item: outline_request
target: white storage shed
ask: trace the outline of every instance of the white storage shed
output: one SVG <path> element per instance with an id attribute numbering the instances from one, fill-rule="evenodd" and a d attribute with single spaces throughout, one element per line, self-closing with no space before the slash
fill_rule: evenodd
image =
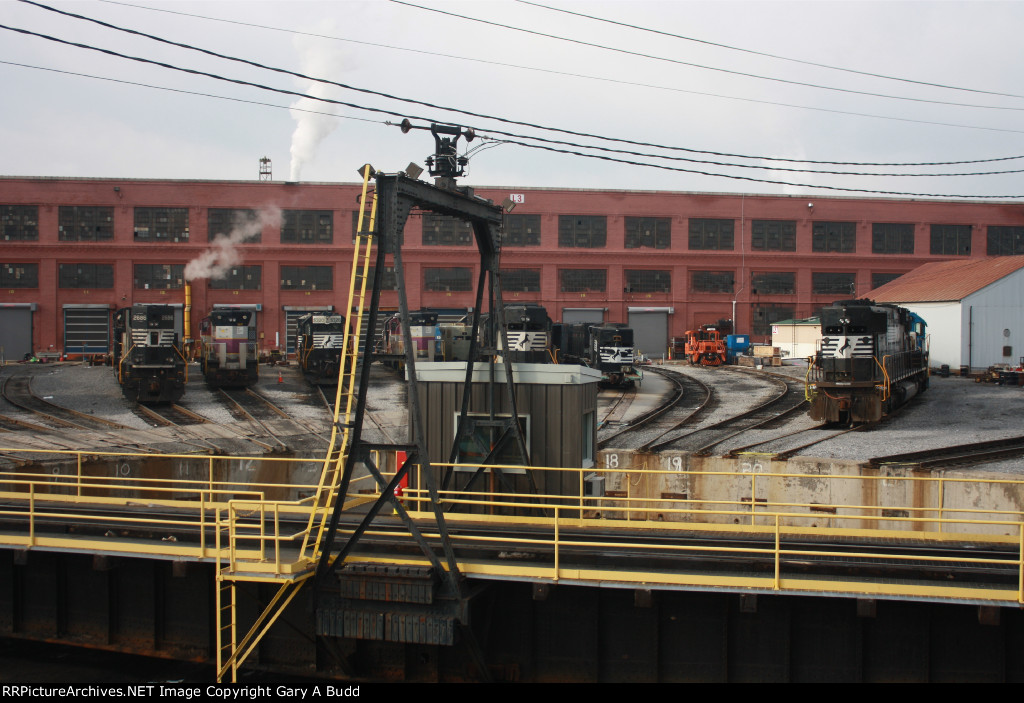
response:
<path id="1" fill-rule="evenodd" d="M 901 305 L 920 315 L 926 321 L 931 339 L 930 366 L 937 367 L 947 363 L 952 369 L 967 365 L 973 369 L 984 369 L 995 364 L 1017 364 L 1024 355 L 1024 256 L 1004 256 L 978 259 L 939 262 L 926 264 L 872 291 L 866 296 L 876 301 Z"/>

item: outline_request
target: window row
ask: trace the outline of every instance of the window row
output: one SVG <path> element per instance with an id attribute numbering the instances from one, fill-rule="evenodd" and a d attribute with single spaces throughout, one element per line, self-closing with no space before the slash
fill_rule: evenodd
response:
<path id="1" fill-rule="evenodd" d="M 133 235 L 136 242 L 188 242 L 190 238 L 189 208 L 163 208 L 135 207 L 133 215 Z M 58 211 L 58 240 L 63 241 L 113 241 L 114 207 L 59 206 Z M 265 222 L 258 211 L 251 209 L 223 209 L 211 208 L 207 210 L 208 237 L 211 242 L 220 237 L 231 237 L 237 242 L 260 242 Z M 333 243 L 333 211 L 284 210 L 281 214 L 281 243 Z M 0 206 L 0 228 L 4 241 L 38 241 L 38 206 Z"/>
<path id="2" fill-rule="evenodd" d="M 107 206 L 59 206 L 58 211 L 58 240 L 63 241 L 112 241 L 114 208 Z M 189 208 L 137 207 L 133 211 L 135 241 L 146 242 L 186 242 L 190 240 Z M 285 210 L 281 212 L 280 237 L 281 243 L 333 244 L 333 211 Z M 265 222 L 256 209 L 208 208 L 207 213 L 208 240 L 233 235 L 236 241 L 259 242 Z M 607 244 L 607 217 L 602 215 L 558 215 L 558 246 L 562 248 L 605 248 Z M 672 217 L 624 217 L 625 249 L 670 249 L 672 245 Z M 735 219 L 688 218 L 688 246 L 690 250 L 735 250 Z M 474 243 L 471 225 L 455 218 L 427 213 L 422 216 L 422 244 L 426 246 L 469 246 Z M 797 220 L 751 220 L 750 247 L 752 251 L 796 251 Z M 856 253 L 856 222 L 812 221 L 811 250 L 818 253 Z M 38 205 L 0 205 L 0 233 L 5 241 L 38 241 Z M 871 240 L 872 254 L 915 254 L 915 224 L 906 223 L 872 223 Z M 930 226 L 930 254 L 948 256 L 970 256 L 973 226 L 960 224 L 934 224 Z M 541 214 L 508 214 L 503 225 L 502 247 L 533 247 L 541 245 Z M 986 255 L 993 256 L 1024 254 L 1024 226 L 987 226 Z M 356 230 L 357 213 L 353 213 L 353 238 Z"/>
<path id="3" fill-rule="evenodd" d="M 110 289 L 114 287 L 114 264 L 63 263 L 58 265 L 58 287 L 76 289 Z M 184 264 L 134 264 L 134 288 L 138 290 L 168 290 L 184 288 Z M 280 266 L 280 286 L 282 290 L 333 290 L 333 266 Z M 222 276 L 208 281 L 209 289 L 261 290 L 261 265 L 241 265 L 227 269 Z M 39 288 L 38 263 L 0 263 L 0 288 Z"/>
<path id="4" fill-rule="evenodd" d="M 558 246 L 562 248 L 605 248 L 607 243 L 607 216 L 559 215 Z M 671 249 L 671 217 L 625 217 L 625 249 Z M 735 250 L 735 221 L 730 219 L 689 218 L 688 223 L 688 250 Z M 796 251 L 796 220 L 752 220 L 750 250 L 757 251 Z M 856 222 L 812 222 L 812 251 L 819 253 L 856 253 Z M 915 225 L 908 223 L 872 223 L 872 254 L 914 254 Z M 472 231 L 469 225 L 454 218 L 432 215 L 423 215 L 423 245 L 472 245 Z M 930 254 L 965 257 L 970 254 L 972 225 L 939 224 L 931 225 Z M 502 244 L 506 247 L 540 246 L 540 215 L 506 215 Z M 1024 253 L 1021 242 L 1024 228 L 989 226 L 988 255 Z"/>
<path id="5" fill-rule="evenodd" d="M 113 288 L 113 264 L 58 264 L 58 284 L 60 288 Z M 171 290 L 184 288 L 184 264 L 134 264 L 134 288 L 140 290 Z M 280 266 L 280 290 L 333 290 L 333 266 L 286 266 Z M 473 291 L 473 275 L 471 268 L 424 268 L 424 291 Z M 558 274 L 560 292 L 607 292 L 607 269 L 560 269 Z M 625 269 L 624 274 L 624 293 L 672 293 L 671 272 L 667 270 L 639 270 Z M 208 281 L 208 288 L 216 290 L 261 290 L 262 265 L 240 265 L 228 269 L 219 277 Z M 751 294 L 756 295 L 791 295 L 796 293 L 795 272 L 753 272 L 751 276 Z M 817 295 L 854 296 L 856 291 L 856 273 L 812 272 L 812 293 Z M 735 273 L 731 271 L 690 271 L 690 292 L 735 294 Z M 30 263 L 0 263 L 0 288 L 38 288 L 38 264 Z M 501 288 L 507 292 L 539 292 L 541 288 L 541 268 L 501 269 Z M 393 267 L 386 267 L 382 273 L 382 290 L 397 290 L 397 277 Z M 872 273 L 871 288 L 876 288 L 898 277 L 900 273 Z M 374 270 L 371 266 L 368 279 L 373 279 Z"/>

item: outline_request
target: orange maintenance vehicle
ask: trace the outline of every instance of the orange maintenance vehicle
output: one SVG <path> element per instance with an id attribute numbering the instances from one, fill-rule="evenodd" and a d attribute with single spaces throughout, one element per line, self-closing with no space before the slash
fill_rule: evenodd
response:
<path id="1" fill-rule="evenodd" d="M 685 333 L 685 354 L 690 363 L 706 366 L 719 366 L 726 362 L 726 345 L 717 326 L 705 324 L 698 330 L 690 330 Z"/>

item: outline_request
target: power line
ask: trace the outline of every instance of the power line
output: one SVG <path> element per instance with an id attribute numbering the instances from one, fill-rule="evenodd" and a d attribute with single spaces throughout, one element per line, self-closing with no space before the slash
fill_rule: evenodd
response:
<path id="1" fill-rule="evenodd" d="M 1024 108 L 973 104 L 915 98 L 908 96 L 893 95 L 835 87 L 743 72 L 643 53 L 523 28 L 446 11 L 435 8 L 426 7 L 402 0 L 388 0 L 393 3 L 443 15 L 528 34 L 612 52 L 734 75 L 787 84 L 845 93 L 913 102 L 951 106 L 993 110 L 1024 111 Z"/>
<path id="2" fill-rule="evenodd" d="M 686 36 L 577 12 L 551 6 L 529 0 L 513 0 L 519 3 L 605 23 L 659 35 L 769 58 L 859 75 L 925 86 L 1004 97 L 1024 98 L 1024 95 L 984 90 L 892 76 L 860 70 L 841 67 L 764 52 Z"/>
<path id="3" fill-rule="evenodd" d="M 857 172 L 814 169 L 793 168 L 755 164 L 736 164 L 677 156 L 646 153 L 595 145 L 587 145 L 487 128 L 491 132 L 504 136 L 578 148 L 588 149 L 624 155 L 735 168 L 826 175 L 837 175 L 879 177 L 953 177 L 991 175 L 1003 175 L 1023 172 L 1019 170 L 938 174 Z M 80 48 L 84 48 L 139 62 L 151 64 L 178 71 L 277 92 L 320 100 L 316 97 L 294 91 L 289 91 L 207 72 L 184 68 L 153 60 L 124 54 L 110 50 L 65 40 L 27 30 L 15 29 L 16 31 Z M 216 56 L 263 68 L 263 66 L 247 60 L 224 56 L 211 51 L 156 38 L 160 41 L 185 48 L 192 48 L 205 54 L 212 54 Z M 355 109 L 368 110 L 398 117 L 402 114 L 339 101 L 325 100 L 329 102 L 344 105 Z M 270 68 L 270 70 L 313 80 L 319 80 L 283 69 Z M 332 81 L 322 80 L 321 82 L 342 87 L 347 87 Z M 416 120 L 435 121 L 430 118 L 416 116 Z M 151 37 L 133 30 L 123 30 L 131 33 Z M 443 106 L 428 105 L 438 109 L 449 110 Z M 377 95 L 385 95 L 376 91 L 365 91 Z M 488 117 L 505 122 L 510 122 L 501 118 Z M 21 0 L 30 4 L 38 4 L 27 0 Z M 489 118 L 473 113 L 467 113 L 475 116 Z M 1 24 L 0 28 L 12 29 Z M 107 27 L 107 23 L 95 21 Z"/>
<path id="4" fill-rule="evenodd" d="M 169 92 L 196 96 L 273 108 L 315 114 L 349 120 L 379 124 L 383 126 L 394 126 L 391 122 L 316 110 L 305 109 L 287 105 L 281 105 L 227 96 L 156 85 L 145 83 L 53 68 L 0 60 L 0 64 L 98 80 L 112 83 L 142 87 Z"/>
<path id="5" fill-rule="evenodd" d="M 857 193 L 921 197 L 977 199 L 1017 199 L 1024 195 L 979 195 L 919 193 L 843 187 L 765 179 L 739 175 L 714 173 L 692 169 L 640 162 L 558 148 L 551 146 L 532 144 L 506 139 L 502 142 L 557 153 L 663 170 L 777 185 L 781 185 Z M 195 75 L 200 75 L 232 83 L 299 97 L 305 97 L 322 102 L 341 105 L 357 109 L 396 116 L 401 114 L 327 98 L 305 95 L 294 91 L 272 87 L 192 69 L 188 69 L 144 58 L 125 55 L 114 51 L 77 43 L 22 29 L 0 24 L 0 28 L 46 39 L 67 45 L 90 49 L 110 55 L 159 66 Z M 417 120 L 434 121 L 428 118 L 415 116 Z"/>
<path id="6" fill-rule="evenodd" d="M 114 0 L 96 0 L 104 3 L 126 7 L 272 31 L 411 53 L 535 72 L 636 87 L 743 102 L 875 119 L 966 129 L 1011 133 L 1024 133 L 1023 130 L 935 121 L 859 112 L 728 95 L 632 81 L 511 63 L 392 45 L 279 27 L 146 6 Z M 838 162 L 822 161 L 818 162 L 790 159 L 778 159 L 801 163 L 823 163 L 841 165 L 885 165 L 874 163 Z M 698 153 L 741 158 L 764 158 L 703 151 L 693 150 Z M 988 160 L 967 162 L 940 162 L 932 164 L 914 163 L 901 165 L 939 165 L 983 162 Z"/>
<path id="7" fill-rule="evenodd" d="M 885 195 L 894 195 L 910 197 L 981 199 L 1009 199 L 1024 198 L 1024 195 L 953 195 L 875 190 L 811 184 L 762 179 L 749 176 L 724 174 L 719 174 L 663 165 L 639 162 L 594 154 L 590 154 L 561 149 L 549 146 L 524 143 L 511 140 L 501 140 L 502 142 L 527 148 L 538 149 L 558 153 L 631 165 L 664 170 L 675 171 L 768 184 L 823 189 L 837 191 Z"/>
<path id="8" fill-rule="evenodd" d="M 569 130 L 495 116 L 404 97 L 342 83 L 215 52 L 189 44 L 174 41 L 143 32 L 122 27 L 103 21 L 50 7 L 33 0 L 18 0 L 24 3 L 58 14 L 93 23 L 107 28 L 215 57 L 270 71 L 393 100 L 519 126 L 571 135 L 577 137 L 589 138 L 644 147 L 730 158 L 752 159 L 773 162 L 852 166 L 887 166 L 894 167 L 917 166 L 956 165 L 971 163 L 989 163 L 1024 158 L 1020 156 L 1001 157 L 988 159 L 942 162 L 899 163 L 839 162 L 820 160 L 800 160 L 776 157 L 742 155 L 649 143 Z M 725 164 L 668 156 L 653 157 L 744 168 L 768 168 L 760 165 Z M 512 136 L 556 143 L 566 143 L 541 138 L 510 134 Z M 605 147 L 568 144 L 577 147 L 613 151 Z M 779 168 L 799 172 L 815 172 L 817 171 Z M 74 44 L 81 47 L 101 51 L 105 50 Z M 125 57 L 140 61 L 148 61 L 137 57 Z M 385 114 L 398 115 L 384 110 Z M 166 67 L 172 67 L 164 64 L 156 64 Z M 635 155 L 635 152 L 621 152 Z"/>

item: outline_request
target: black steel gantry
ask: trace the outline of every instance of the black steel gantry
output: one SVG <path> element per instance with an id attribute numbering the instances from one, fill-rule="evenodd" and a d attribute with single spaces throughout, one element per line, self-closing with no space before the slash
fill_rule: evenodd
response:
<path id="1" fill-rule="evenodd" d="M 375 241 L 377 247 L 366 330 L 376 329 L 386 255 L 392 255 L 397 284 L 407 379 L 410 431 L 408 444 L 382 444 L 363 441 L 362 433 L 374 346 L 372 333 L 361 335 L 355 411 L 349 429 L 351 441 L 333 511 L 321 548 L 315 579 L 317 593 L 345 560 L 383 507 L 390 504 L 432 565 L 433 578 L 441 580 L 439 596 L 461 620 L 464 632 L 472 636 L 465 620 L 467 598 L 445 522 L 443 505 L 427 449 L 417 383 L 416 346 L 412 343 L 402 255 L 404 227 L 414 209 L 456 218 L 471 223 L 480 259 L 469 358 L 466 368 L 460 415 L 450 455 L 450 464 L 460 460 L 460 441 L 478 427 L 490 427 L 497 437 L 489 456 L 479 464 L 471 482 L 476 481 L 497 453 L 511 445 L 518 450 L 523 465 L 530 466 L 529 452 L 518 414 L 511 361 L 505 358 L 503 383 L 508 387 L 509 407 L 499 415 L 493 405 L 496 375 L 495 356 L 508 347 L 499 270 L 499 262 L 503 208 L 474 195 L 470 188 L 456 186 L 455 178 L 462 175 L 465 159 L 454 156 L 459 135 L 472 139 L 472 131 L 462 132 L 456 126 L 432 125 L 437 153 L 427 161 L 436 180 L 434 186 L 405 173 L 375 173 L 376 220 Z M 396 488 L 414 465 L 419 467 L 436 521 L 445 565 L 395 495 Z M 362 463 L 380 485 L 381 493 L 348 540 L 337 550 L 337 528 L 353 472 Z M 479 360 L 489 363 L 490 409 L 486 419 L 469 416 L 472 379 Z M 373 450 L 405 451 L 407 458 L 388 482 L 372 459 Z M 478 341 L 482 310 L 492 311 L 486 322 L 496 327 L 488 339 L 499 340 L 499 348 L 483 348 Z M 449 466 L 441 484 L 446 489 L 453 473 Z M 402 131 L 412 128 L 405 122 Z M 409 173 L 419 170 L 410 166 Z"/>

